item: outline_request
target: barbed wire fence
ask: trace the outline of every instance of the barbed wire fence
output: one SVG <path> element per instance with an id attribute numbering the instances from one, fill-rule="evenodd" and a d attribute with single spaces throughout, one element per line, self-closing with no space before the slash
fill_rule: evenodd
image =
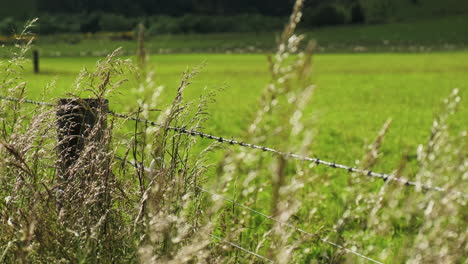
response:
<path id="1" fill-rule="evenodd" d="M 297 160 L 310 162 L 319 165 L 324 165 L 330 168 L 344 170 L 350 173 L 355 173 L 388 181 L 392 181 L 408 186 L 427 191 L 430 190 L 441 192 L 446 192 L 467 198 L 468 194 L 460 191 L 449 191 L 444 188 L 410 180 L 390 174 L 375 172 L 371 170 L 366 170 L 350 166 L 324 160 L 317 157 L 311 157 L 289 152 L 285 152 L 272 148 L 244 142 L 238 140 L 226 138 L 202 132 L 181 127 L 168 126 L 150 120 L 139 118 L 124 114 L 119 113 L 109 110 L 108 114 L 115 117 L 147 124 L 147 125 L 159 127 L 191 136 L 197 136 L 219 142 L 263 151 L 272 153 L 283 157 Z M 0 99 L 9 101 L 20 102 L 44 106 L 56 106 L 56 104 L 46 102 L 15 98 L 11 97 L 0 96 Z"/>
<path id="2" fill-rule="evenodd" d="M 406 186 L 414 187 L 418 189 L 452 193 L 467 198 L 468 194 L 458 191 L 449 191 L 444 188 L 410 180 L 403 178 L 394 176 L 393 174 L 378 173 L 371 170 L 366 170 L 333 162 L 322 160 L 317 157 L 311 157 L 289 152 L 283 152 L 279 150 L 268 147 L 247 143 L 233 139 L 229 139 L 194 130 L 187 129 L 181 127 L 167 126 L 148 120 L 134 117 L 109 111 L 110 115 L 117 117 L 144 123 L 153 126 L 159 127 L 192 136 L 197 136 L 222 143 L 226 143 L 230 145 L 237 145 L 243 147 L 269 152 L 288 158 L 304 161 L 308 161 L 317 165 L 324 165 L 331 168 L 344 170 L 350 173 L 355 173 L 367 176 L 381 179 L 384 181 L 392 181 L 397 182 Z"/>
<path id="3" fill-rule="evenodd" d="M 443 192 L 454 194 L 466 198 L 468 194 L 458 191 L 453 191 L 440 187 L 413 181 L 390 174 L 376 172 L 369 170 L 365 170 L 350 166 L 319 159 L 318 157 L 311 157 L 289 152 L 285 152 L 272 148 L 244 142 L 238 140 L 226 138 L 182 127 L 168 126 L 149 120 L 131 116 L 126 114 L 119 113 L 109 110 L 108 114 L 117 118 L 143 123 L 190 136 L 204 138 L 222 143 L 258 150 L 275 154 L 286 158 L 309 162 L 318 165 L 324 165 L 330 168 L 342 170 L 363 175 L 388 181 L 396 182 L 408 187 L 413 187 L 419 190 Z M 195 187 L 204 193 L 220 198 L 227 202 L 251 212 L 264 218 L 285 226 L 305 235 L 316 237 L 322 242 L 359 257 L 374 263 L 383 263 L 366 256 L 354 250 L 345 247 L 321 237 L 317 234 L 312 233 L 286 222 L 281 221 L 272 216 L 267 215 L 221 195 L 208 190 L 200 186 Z M 0 96 L 0 100 L 51 107 L 58 106 L 53 103 L 6 96 Z M 267 262 L 273 263 L 273 261 L 252 251 L 248 250 L 237 244 L 226 240 L 218 236 L 211 234 L 209 235 L 222 243 L 227 244 Z M 139 165 L 130 161 L 117 157 L 114 158 L 125 162 L 139 169 Z M 150 168 L 142 168 L 148 172 Z"/>

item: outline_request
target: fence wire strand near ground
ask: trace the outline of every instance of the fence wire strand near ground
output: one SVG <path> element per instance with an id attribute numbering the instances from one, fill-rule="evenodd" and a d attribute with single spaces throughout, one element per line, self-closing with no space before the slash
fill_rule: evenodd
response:
<path id="1" fill-rule="evenodd" d="M 196 188 L 202 191 L 215 197 L 218 197 L 224 200 L 258 215 L 282 225 L 289 227 L 301 233 L 311 236 L 316 237 L 321 241 L 325 243 L 350 253 L 374 263 L 383 264 L 383 263 L 366 256 L 353 250 L 347 248 L 335 243 L 323 238 L 319 237 L 317 234 L 311 233 L 305 230 L 295 226 L 289 223 L 281 221 L 273 217 L 262 213 L 256 210 L 236 202 L 233 200 L 207 190 L 201 187 L 197 186 Z"/>
<path id="2" fill-rule="evenodd" d="M 383 264 L 383 263 L 366 256 L 356 251 L 330 241 L 326 239 L 322 238 L 317 234 L 312 233 L 286 222 L 281 221 L 272 216 L 268 215 L 237 202 L 224 196 L 210 191 L 200 186 L 196 186 L 197 189 L 216 198 L 219 198 L 241 208 L 245 209 L 266 219 L 268 219 L 277 223 L 288 227 L 296 231 L 306 235 L 318 238 L 321 242 L 325 243 L 342 250 L 374 263 Z M 141 168 L 140 165 L 128 160 L 119 157 L 115 157 L 115 159 L 119 160 L 128 164 L 138 169 Z M 148 168 L 144 168 L 145 172 L 150 173 L 152 171 Z"/>
<path id="3" fill-rule="evenodd" d="M 242 251 L 254 256 L 270 263 L 274 263 L 274 261 L 256 253 L 250 250 L 244 248 L 236 244 L 223 239 L 223 238 L 217 236 L 212 234 L 209 235 L 223 243 L 227 244 L 236 248 Z"/>

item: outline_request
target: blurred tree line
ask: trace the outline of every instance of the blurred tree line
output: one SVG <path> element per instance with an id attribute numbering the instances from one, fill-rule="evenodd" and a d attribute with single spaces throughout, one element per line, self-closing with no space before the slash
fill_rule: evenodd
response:
<path id="1" fill-rule="evenodd" d="M 36 17 L 40 18 L 36 32 L 43 34 L 66 33 L 82 33 L 103 31 L 110 32 L 132 31 L 138 23 L 143 22 L 152 34 L 203 33 L 226 32 L 252 32 L 280 30 L 290 13 L 295 0 L 137 0 L 14 0 L 7 3 L 0 3 L 0 34 L 7 35 L 18 31 L 27 18 Z M 447 13 L 463 10 L 468 10 L 468 1 L 464 4 L 457 0 L 388 0 L 306 0 L 303 15 L 304 19 L 300 26 L 304 29 L 334 25 L 364 23 L 384 23 L 397 20 L 399 14 L 406 12 L 405 16 L 416 16 L 417 12 L 433 15 L 441 10 Z"/>
<path id="2" fill-rule="evenodd" d="M 256 13 L 271 16 L 285 16 L 290 13 L 294 0 L 197 0 L 98 0 L 38 0 L 38 10 L 49 13 L 78 13 L 87 12 L 85 13 L 97 12 L 116 13 L 131 17 L 149 15 L 159 15 L 180 16 L 188 14 L 217 15 L 230 15 L 242 13 Z"/>

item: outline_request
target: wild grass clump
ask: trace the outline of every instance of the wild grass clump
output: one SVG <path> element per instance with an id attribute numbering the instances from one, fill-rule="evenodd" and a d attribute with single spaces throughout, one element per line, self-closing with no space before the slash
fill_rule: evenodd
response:
<path id="1" fill-rule="evenodd" d="M 26 86 L 20 70 L 30 43 L 20 47 L 11 59 L 1 66 L 4 73 L 0 87 L 1 94 L 19 98 L 19 101 L 0 101 L 0 263 L 339 263 L 348 263 L 372 261 L 391 263 L 462 263 L 467 253 L 466 210 L 466 187 L 468 179 L 467 131 L 454 135 L 447 122 L 461 100 L 457 89 L 450 95 L 434 122 L 428 142 L 417 149 L 415 165 L 405 155 L 391 176 L 415 181 L 417 186 L 406 186 L 390 179 L 385 181 L 356 173 L 345 174 L 332 168 L 322 168 L 316 163 L 291 159 L 290 152 L 313 157 L 314 120 L 304 115 L 305 106 L 312 104 L 316 89 L 311 79 L 313 42 L 304 50 L 300 49 L 303 36 L 294 34 L 300 20 L 303 1 L 297 0 L 288 25 L 278 39 L 278 50 L 269 59 L 271 78 L 245 127 L 245 142 L 277 148 L 281 153 L 274 153 L 214 142 L 207 146 L 199 143 L 199 132 L 209 117 L 207 107 L 215 98 L 215 92 L 210 92 L 195 101 L 186 101 L 184 94 L 202 67 L 196 67 L 184 73 L 174 98 L 168 106 L 157 109 L 164 87 L 157 84 L 152 69 L 118 58 L 118 50 L 97 63 L 94 70 L 83 69 L 74 84 L 75 90 L 68 100 L 52 109 L 47 105 L 30 106 L 23 103 Z M 124 119 L 109 111 L 108 99 L 117 91 L 128 78 L 135 78 L 139 84 L 134 93 L 153 95 L 136 102 L 138 108 Z M 67 134 L 72 126 L 62 114 L 86 105 L 88 95 L 94 99 L 94 125 L 86 128 L 78 139 L 80 145 L 74 157 L 67 144 L 74 138 Z M 371 172 L 384 157 L 381 149 L 391 125 L 390 120 L 385 123 L 372 144 L 366 147 L 354 167 Z M 419 183 L 440 187 L 444 190 L 425 190 Z M 220 160 L 213 160 L 212 152 L 222 153 Z M 140 122 L 142 118 L 153 120 L 158 124 Z M 57 127 L 62 121 L 69 126 Z M 143 53 L 139 59 L 147 60 Z"/>

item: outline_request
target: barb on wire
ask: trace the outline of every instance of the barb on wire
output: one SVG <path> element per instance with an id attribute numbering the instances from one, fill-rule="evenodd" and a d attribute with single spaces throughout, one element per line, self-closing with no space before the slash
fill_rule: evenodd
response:
<path id="1" fill-rule="evenodd" d="M 280 221 L 274 217 L 260 212 L 237 202 L 224 196 L 207 190 L 197 185 L 198 186 L 194 187 L 203 192 L 211 195 L 214 197 L 218 197 L 224 200 L 249 211 L 253 213 L 275 222 L 293 229 L 301 233 L 311 236 L 316 237 L 321 241 L 332 246 L 340 249 L 372 262 L 379 264 L 383 264 L 383 263 L 373 259 L 353 250 L 340 245 L 326 239 L 322 238 L 318 235 L 307 231 L 301 228 L 295 226 L 287 222 Z M 125 162 L 131 165 L 136 168 L 140 168 L 140 165 L 128 160 L 119 157 L 115 157 L 115 159 Z M 148 168 L 143 168 L 147 173 L 152 171 Z"/>
<path id="2" fill-rule="evenodd" d="M 256 253 L 250 250 L 244 248 L 239 245 L 236 244 L 223 239 L 223 238 L 217 236 L 212 234 L 210 234 L 210 236 L 224 243 L 232 246 L 238 249 L 256 257 L 261 259 L 270 263 L 274 263 L 274 261 Z"/>
<path id="3" fill-rule="evenodd" d="M 238 146 L 261 150 L 266 152 L 270 152 L 288 158 L 315 163 L 317 165 L 324 165 L 331 168 L 345 170 L 351 173 L 356 173 L 367 176 L 381 179 L 384 181 L 393 181 L 404 185 L 422 189 L 423 190 L 432 190 L 440 192 L 448 192 L 467 198 L 468 194 L 458 191 L 449 191 L 441 187 L 431 185 L 419 182 L 411 181 L 404 178 L 396 177 L 392 174 L 379 173 L 369 170 L 360 169 L 355 167 L 340 164 L 319 159 L 318 157 L 310 157 L 297 154 L 284 152 L 271 148 L 248 143 L 232 139 L 228 139 L 194 130 L 186 129 L 181 127 L 167 126 L 148 120 L 109 111 L 108 114 L 109 114 L 118 118 L 140 122 L 153 126 L 157 126 L 169 130 L 193 136 L 198 136 L 223 143 L 227 143 L 231 145 L 238 145 Z M 40 105 L 55 106 L 56 104 L 9 97 L 0 96 L 0 99 L 11 101 L 23 102 Z"/>

